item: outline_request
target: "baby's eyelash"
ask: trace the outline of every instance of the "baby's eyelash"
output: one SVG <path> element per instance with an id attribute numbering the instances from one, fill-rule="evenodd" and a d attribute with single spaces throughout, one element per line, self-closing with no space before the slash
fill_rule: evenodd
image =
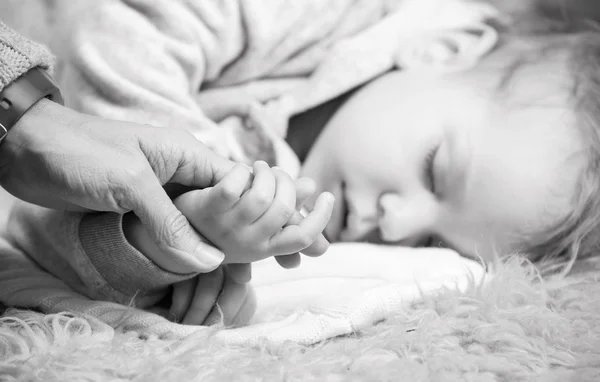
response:
<path id="1" fill-rule="evenodd" d="M 424 176 L 427 181 L 427 186 L 430 188 L 431 192 L 435 193 L 435 181 L 433 168 L 434 162 L 435 157 L 439 146 L 435 146 L 432 150 L 430 150 L 425 158 L 424 167 Z"/>

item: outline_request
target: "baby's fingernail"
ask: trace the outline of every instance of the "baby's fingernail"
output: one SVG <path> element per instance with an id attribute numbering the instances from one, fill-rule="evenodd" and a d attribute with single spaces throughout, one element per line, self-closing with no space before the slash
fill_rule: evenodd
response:
<path id="1" fill-rule="evenodd" d="M 196 247 L 196 249 L 194 252 L 194 257 L 199 264 L 202 269 L 203 267 L 204 272 L 213 270 L 221 264 L 225 257 L 223 252 L 217 249 L 206 244 L 202 243 Z"/>
<path id="2" fill-rule="evenodd" d="M 325 201 L 330 204 L 333 204 L 335 202 L 335 198 L 333 194 L 329 192 L 326 192 L 325 195 Z"/>
<path id="3" fill-rule="evenodd" d="M 268 164 L 263 160 L 258 160 L 254 162 L 254 165 L 257 166 L 266 166 L 264 165 L 268 166 Z"/>

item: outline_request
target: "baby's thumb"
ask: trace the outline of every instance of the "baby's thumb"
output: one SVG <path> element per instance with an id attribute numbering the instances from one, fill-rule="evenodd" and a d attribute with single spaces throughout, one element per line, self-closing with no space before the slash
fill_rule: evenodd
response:
<path id="1" fill-rule="evenodd" d="M 139 199 L 136 203 L 132 203 L 134 212 L 146 227 L 157 245 L 167 256 L 171 256 L 174 262 L 181 263 L 178 265 L 187 265 L 190 273 L 194 272 L 207 273 L 217 268 L 225 258 L 223 253 L 205 242 L 199 233 L 195 231 L 186 218 L 175 206 L 165 191 L 158 183 L 151 190 L 146 189 L 138 193 Z"/>

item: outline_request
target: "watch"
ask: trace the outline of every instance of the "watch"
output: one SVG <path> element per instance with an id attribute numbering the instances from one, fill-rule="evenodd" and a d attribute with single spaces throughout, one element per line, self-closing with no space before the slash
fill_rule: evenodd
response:
<path id="1" fill-rule="evenodd" d="M 62 105 L 64 102 L 60 90 L 52 77 L 45 71 L 39 68 L 33 68 L 5 87 L 0 93 L 0 142 L 4 139 L 10 130 L 28 110 L 42 98 L 47 98 Z"/>

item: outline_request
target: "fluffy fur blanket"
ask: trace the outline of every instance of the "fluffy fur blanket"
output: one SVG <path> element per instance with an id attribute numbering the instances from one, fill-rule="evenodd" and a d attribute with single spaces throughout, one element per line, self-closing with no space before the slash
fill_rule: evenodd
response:
<path id="1" fill-rule="evenodd" d="M 303 380 L 462 381 L 600 381 L 600 299 L 599 268 L 593 263 L 579 263 L 570 278 L 562 280 L 542 280 L 532 266 L 519 258 L 513 258 L 498 269 L 494 278 L 484 285 L 474 286 L 461 292 L 454 289 L 442 289 L 390 315 L 384 321 L 355 333 L 310 346 L 304 346 L 289 342 L 277 344 L 262 343 L 251 346 L 227 346 L 217 340 L 219 329 L 199 333 L 183 340 L 148 338 L 120 332 L 93 320 L 65 315 L 44 315 L 9 309 L 0 322 L 0 380 L 43 381 L 142 381 Z"/>

